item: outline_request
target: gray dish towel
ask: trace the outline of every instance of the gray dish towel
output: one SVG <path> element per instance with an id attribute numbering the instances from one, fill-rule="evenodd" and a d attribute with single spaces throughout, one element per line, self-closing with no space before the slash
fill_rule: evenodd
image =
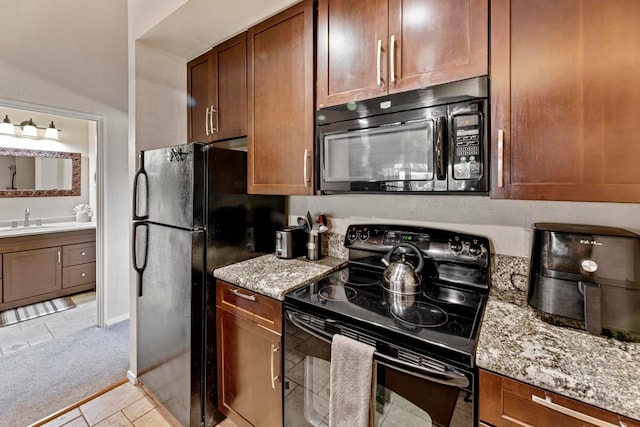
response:
<path id="1" fill-rule="evenodd" d="M 335 333 L 332 341 L 330 375 L 330 394 L 329 427 L 366 427 L 370 425 L 370 415 L 372 388 L 373 354 L 376 348 Z"/>

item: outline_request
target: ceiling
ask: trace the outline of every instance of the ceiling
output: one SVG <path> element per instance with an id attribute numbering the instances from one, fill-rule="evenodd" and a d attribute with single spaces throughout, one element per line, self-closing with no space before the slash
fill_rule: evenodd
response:
<path id="1" fill-rule="evenodd" d="M 223 41 L 261 21 L 265 18 L 273 15 L 291 5 L 299 0 L 189 0 L 174 12 L 138 39 L 149 45 L 183 58 L 188 61 Z"/>

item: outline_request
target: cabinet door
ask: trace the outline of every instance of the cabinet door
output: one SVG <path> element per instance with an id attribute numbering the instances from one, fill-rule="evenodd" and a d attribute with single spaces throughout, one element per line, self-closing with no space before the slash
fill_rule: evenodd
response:
<path id="1" fill-rule="evenodd" d="M 4 254 L 3 259 L 4 280 L 3 293 L 3 302 L 9 302 L 61 290 L 62 277 L 61 254 L 61 246 L 42 249 L 17 252 Z"/>
<path id="2" fill-rule="evenodd" d="M 247 58 L 246 33 L 243 33 L 213 48 L 210 55 L 212 63 L 212 106 L 210 123 L 214 141 L 247 136 Z"/>
<path id="3" fill-rule="evenodd" d="M 313 193 L 313 137 L 314 133 L 313 84 L 314 70 L 313 51 L 313 1 L 306 0 L 259 24 L 248 31 L 249 73 L 248 191 L 253 194 L 307 195 Z"/>
<path id="4" fill-rule="evenodd" d="M 219 406 L 224 413 L 239 425 L 270 426 L 282 426 L 282 421 L 281 342 L 280 335 L 246 319 L 235 315 L 223 309 L 218 308 L 217 320 L 218 336 L 218 378 Z"/>
<path id="5" fill-rule="evenodd" d="M 479 417 L 482 422 L 499 427 L 533 425 L 541 427 L 579 427 L 599 425 L 606 423 L 613 425 L 625 425 L 629 427 L 638 427 L 640 423 L 590 405 L 557 395 L 535 387 L 495 374 L 480 369 L 479 392 Z"/>
<path id="6" fill-rule="evenodd" d="M 188 142 L 211 142 L 213 139 L 213 134 L 210 130 L 211 113 L 212 69 L 210 51 L 187 63 L 187 116 Z"/>
<path id="7" fill-rule="evenodd" d="M 389 87 L 389 93 L 405 91 L 488 74 L 488 0 L 389 0 Z"/>
<path id="8" fill-rule="evenodd" d="M 499 198 L 619 202 L 640 202 L 640 127 L 636 126 L 640 102 L 640 45 L 637 41 L 640 37 L 640 8 L 636 0 L 595 1 L 583 2 L 572 0 L 492 0 L 491 32 L 492 166 L 492 196 Z"/>
<path id="9" fill-rule="evenodd" d="M 388 80 L 387 74 L 388 52 L 388 0 L 355 1 L 351 0 L 320 0 L 318 4 L 317 87 L 317 108 L 386 95 Z"/>

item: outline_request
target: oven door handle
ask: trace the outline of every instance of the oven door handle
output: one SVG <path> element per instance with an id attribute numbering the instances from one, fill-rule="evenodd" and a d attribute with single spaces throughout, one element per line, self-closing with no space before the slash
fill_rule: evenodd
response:
<path id="1" fill-rule="evenodd" d="M 470 384 L 468 378 L 463 374 L 453 371 L 441 371 L 411 364 L 392 357 L 387 356 L 376 351 L 373 355 L 373 358 L 376 362 L 385 366 L 422 379 L 454 387 L 467 388 Z M 296 319 L 296 315 L 287 310 L 286 316 L 295 326 L 307 333 L 329 344 L 332 342 L 332 334 L 313 326 L 304 324 Z"/>

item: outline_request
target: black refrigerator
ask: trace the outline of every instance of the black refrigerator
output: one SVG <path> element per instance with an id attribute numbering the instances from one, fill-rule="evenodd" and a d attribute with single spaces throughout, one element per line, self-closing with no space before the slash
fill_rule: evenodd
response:
<path id="1" fill-rule="evenodd" d="M 139 170 L 135 174 L 133 196 L 133 264 L 137 273 L 136 332 L 138 381 L 185 426 L 213 426 L 223 417 L 217 409 L 216 372 L 215 282 L 211 273 L 216 268 L 274 251 L 276 230 L 286 223 L 284 197 L 247 195 L 247 157 L 245 152 L 222 149 L 196 143 L 140 152 Z"/>

